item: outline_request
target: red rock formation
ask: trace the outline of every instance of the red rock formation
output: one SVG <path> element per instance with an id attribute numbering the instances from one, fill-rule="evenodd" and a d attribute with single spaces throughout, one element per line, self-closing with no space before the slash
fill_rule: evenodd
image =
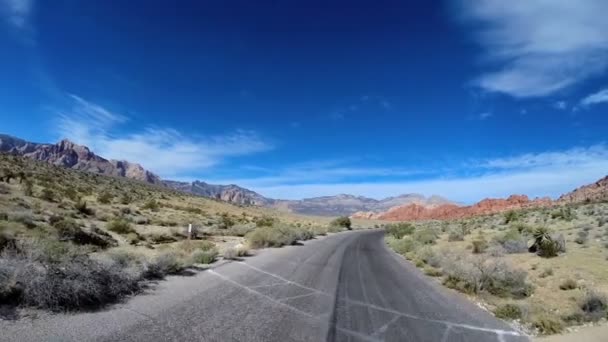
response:
<path id="1" fill-rule="evenodd" d="M 548 198 L 530 200 L 526 195 L 513 195 L 506 199 L 485 199 L 471 206 L 459 206 L 451 204 L 447 204 L 429 208 L 414 204 L 395 207 L 384 213 L 377 214 L 376 218 L 384 220 L 407 221 L 438 219 L 455 219 L 496 213 L 511 210 L 552 205 L 553 201 Z"/>

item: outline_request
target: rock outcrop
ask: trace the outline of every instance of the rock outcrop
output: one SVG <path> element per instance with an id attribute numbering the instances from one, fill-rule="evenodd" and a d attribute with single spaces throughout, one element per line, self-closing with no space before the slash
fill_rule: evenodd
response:
<path id="1" fill-rule="evenodd" d="M 594 183 L 580 187 L 571 192 L 570 192 L 559 197 L 558 202 L 565 203 L 573 203 L 580 202 L 593 201 L 608 200 L 608 176 L 607 176 L 599 180 Z"/>
<path id="2" fill-rule="evenodd" d="M 43 144 L 28 142 L 21 139 L 5 135 L 0 135 L 0 152 L 5 152 L 49 163 L 55 165 L 72 169 L 106 175 L 110 176 L 123 177 L 155 184 L 162 184 L 160 177 L 145 169 L 141 165 L 126 161 L 112 160 L 108 160 L 92 152 L 88 147 L 77 144 L 66 139 L 62 140 L 56 144 Z"/>

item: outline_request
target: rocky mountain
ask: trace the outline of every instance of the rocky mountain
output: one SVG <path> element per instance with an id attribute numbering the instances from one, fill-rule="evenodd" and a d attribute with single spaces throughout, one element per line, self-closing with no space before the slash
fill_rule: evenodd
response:
<path id="1" fill-rule="evenodd" d="M 234 185 L 218 185 L 197 181 L 192 182 L 164 181 L 164 184 L 179 191 L 185 192 L 204 197 L 212 198 L 224 201 L 242 205 L 271 206 L 274 204 L 275 200 L 267 198 L 253 191 Z"/>
<path id="2" fill-rule="evenodd" d="M 608 200 L 608 175 L 594 183 L 580 187 L 571 192 L 570 192 L 559 197 L 558 202 L 564 202 L 568 203 L 573 202 L 598 201 L 603 200 Z"/>
<path id="3" fill-rule="evenodd" d="M 159 177 L 138 164 L 126 161 L 112 160 L 108 160 L 95 154 L 85 146 L 79 145 L 65 139 L 55 144 L 46 144 L 34 143 L 6 135 L 0 135 L 0 152 L 10 153 L 45 162 L 55 165 L 82 171 L 97 173 L 111 176 L 124 177 L 154 184 L 162 184 Z"/>

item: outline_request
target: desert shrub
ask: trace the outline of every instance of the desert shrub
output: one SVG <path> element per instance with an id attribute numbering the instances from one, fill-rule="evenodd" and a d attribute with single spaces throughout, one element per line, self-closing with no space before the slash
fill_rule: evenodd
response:
<path id="1" fill-rule="evenodd" d="M 479 238 L 472 241 L 472 252 L 475 254 L 480 254 L 485 252 L 488 248 L 488 242 L 483 238 Z"/>
<path id="2" fill-rule="evenodd" d="M 4 184 L 0 184 L 0 194 L 7 195 L 11 193 L 11 188 Z"/>
<path id="3" fill-rule="evenodd" d="M 113 198 L 114 197 L 112 193 L 105 191 L 101 193 L 100 193 L 97 198 L 97 201 L 102 204 L 109 204 L 112 202 Z"/>
<path id="4" fill-rule="evenodd" d="M 262 227 L 254 230 L 246 235 L 246 239 L 252 248 L 279 247 L 293 244 L 298 240 L 298 236 L 292 227 L 284 225 L 277 225 L 270 227 Z"/>
<path id="5" fill-rule="evenodd" d="M 330 225 L 327 226 L 327 232 L 330 233 L 335 233 L 342 232 L 344 228 L 340 226 L 330 224 Z"/>
<path id="6" fill-rule="evenodd" d="M 102 248 L 106 248 L 116 244 L 115 240 L 110 236 L 98 229 L 96 229 L 91 232 L 87 232 L 82 229 L 81 225 L 71 218 L 62 218 L 61 220 L 53 222 L 53 226 L 57 231 L 58 239 L 61 241 L 70 241 L 79 245 L 84 245 L 88 244 L 98 246 Z"/>
<path id="7" fill-rule="evenodd" d="M 160 207 L 160 206 L 156 200 L 152 199 L 151 199 L 144 203 L 144 204 L 141 208 L 144 210 L 158 211 Z"/>
<path id="8" fill-rule="evenodd" d="M 532 326 L 537 329 L 540 334 L 545 335 L 558 334 L 564 330 L 564 325 L 560 319 L 553 317 L 548 314 L 543 314 L 534 318 L 532 322 Z"/>
<path id="9" fill-rule="evenodd" d="M 441 257 L 436 254 L 433 249 L 429 246 L 424 246 L 416 250 L 416 257 L 424 263 L 433 267 L 440 267 L 441 265 Z"/>
<path id="10" fill-rule="evenodd" d="M 608 221 L 608 217 L 601 217 L 597 219 L 598 223 L 598 227 L 603 227 Z"/>
<path id="11" fill-rule="evenodd" d="M 448 241 L 452 242 L 455 241 L 464 241 L 464 235 L 460 229 L 453 229 L 449 232 L 448 237 Z"/>
<path id="12" fill-rule="evenodd" d="M 224 259 L 233 260 L 237 260 L 242 257 L 248 256 L 249 254 L 249 250 L 243 247 L 232 247 L 234 248 L 229 248 L 224 251 L 223 256 Z"/>
<path id="13" fill-rule="evenodd" d="M 562 290 L 572 290 L 577 288 L 578 286 L 577 282 L 575 280 L 571 279 L 565 279 L 559 286 L 559 288 Z"/>
<path id="14" fill-rule="evenodd" d="M 274 218 L 270 216 L 265 215 L 261 217 L 260 217 L 255 220 L 255 223 L 257 227 L 268 227 L 273 225 L 274 223 L 275 225 L 275 220 Z"/>
<path id="15" fill-rule="evenodd" d="M 580 303 L 580 307 L 586 316 L 591 321 L 596 321 L 603 318 L 608 318 L 608 301 L 606 296 L 595 291 L 588 291 Z"/>
<path id="16" fill-rule="evenodd" d="M 28 250 L 14 249 L 9 254 L 5 251 L 0 259 L 0 268 L 5 275 L 9 274 L 10 281 L 20 285 L 12 288 L 12 298 L 20 304 L 26 306 L 55 311 L 76 310 L 100 307 L 107 303 L 113 302 L 127 295 L 139 290 L 138 278 L 127 272 L 118 264 L 111 262 L 105 263 L 91 259 L 87 256 L 82 254 L 65 254 L 57 259 L 44 257 L 45 247 L 41 247 L 36 243 L 31 243 L 27 245 Z"/>
<path id="17" fill-rule="evenodd" d="M 142 239 L 141 236 L 134 232 L 131 232 L 126 234 L 125 238 L 128 244 L 129 243 L 131 245 L 135 245 L 139 243 Z"/>
<path id="18" fill-rule="evenodd" d="M 576 218 L 576 214 L 575 213 L 570 206 L 565 206 L 567 207 L 563 207 L 558 210 L 551 213 L 551 218 L 554 219 L 559 219 L 567 221 L 571 221 Z"/>
<path id="19" fill-rule="evenodd" d="M 46 201 L 50 202 L 54 202 L 56 198 L 55 192 L 52 190 L 48 188 L 43 188 L 40 195 L 40 198 Z"/>
<path id="20" fill-rule="evenodd" d="M 151 234 L 146 236 L 147 240 L 155 244 L 159 244 L 175 242 L 179 240 L 174 236 L 170 234 L 164 233 L 153 233 Z"/>
<path id="21" fill-rule="evenodd" d="M 239 224 L 233 226 L 229 228 L 226 232 L 227 235 L 236 236 L 244 236 L 256 228 L 253 225 L 249 224 Z"/>
<path id="22" fill-rule="evenodd" d="M 163 279 L 166 275 L 179 273 L 185 268 L 189 266 L 177 253 L 171 252 L 164 252 L 149 260 L 144 263 L 143 268 L 142 277 L 146 279 Z"/>
<path id="23" fill-rule="evenodd" d="M 413 234 L 415 230 L 415 228 L 412 224 L 408 223 L 397 223 L 395 224 L 391 224 L 387 225 L 385 229 L 387 233 L 397 239 L 401 239 L 404 236 Z"/>
<path id="24" fill-rule="evenodd" d="M 124 205 L 129 205 L 133 200 L 133 198 L 127 193 L 123 193 L 120 199 L 120 203 Z"/>
<path id="25" fill-rule="evenodd" d="M 551 240 L 542 240 L 538 246 L 538 249 L 537 254 L 542 257 L 547 258 L 557 257 L 560 250 L 560 248 L 558 242 Z"/>
<path id="26" fill-rule="evenodd" d="M 405 255 L 410 252 L 414 251 L 420 246 L 417 242 L 410 237 L 405 237 L 401 239 L 386 239 L 389 245 L 397 254 Z"/>
<path id="27" fill-rule="evenodd" d="M 538 276 L 541 278 L 545 278 L 554 274 L 552 268 L 547 268 Z"/>
<path id="28" fill-rule="evenodd" d="M 36 228 L 37 226 L 32 216 L 27 214 L 20 214 L 22 215 L 17 215 L 13 217 L 12 216 L 12 221 L 17 222 L 23 224 L 26 228 L 31 229 Z"/>
<path id="29" fill-rule="evenodd" d="M 581 245 L 586 243 L 588 239 L 588 231 L 582 230 L 580 231 L 578 231 L 577 236 L 574 241 L 578 244 L 582 244 Z"/>
<path id="30" fill-rule="evenodd" d="M 79 213 L 89 216 L 94 215 L 94 210 L 88 207 L 86 201 L 79 200 L 75 203 L 74 207 Z"/>
<path id="31" fill-rule="evenodd" d="M 518 220 L 519 218 L 519 213 L 513 210 L 511 210 L 504 213 L 504 224 L 508 224 Z"/>
<path id="32" fill-rule="evenodd" d="M 352 224 L 350 218 L 346 216 L 342 216 L 335 219 L 330 223 L 331 226 L 342 227 L 350 230 Z"/>
<path id="33" fill-rule="evenodd" d="M 424 270 L 425 275 L 427 275 L 433 277 L 439 277 L 443 275 L 443 273 L 441 270 L 434 267 L 425 267 Z"/>
<path id="34" fill-rule="evenodd" d="M 114 232 L 118 234 L 123 234 L 136 233 L 135 231 L 129 222 L 124 219 L 114 219 L 106 224 L 106 229 L 110 231 Z"/>
<path id="35" fill-rule="evenodd" d="M 31 180 L 27 179 L 28 180 L 24 180 L 23 187 L 23 191 L 25 196 L 33 196 L 34 191 L 33 190 L 33 184 Z"/>
<path id="36" fill-rule="evenodd" d="M 220 214 L 219 223 L 219 228 L 223 229 L 227 229 L 235 225 L 235 221 L 229 214 L 224 212 Z"/>
<path id="37" fill-rule="evenodd" d="M 509 303 L 498 306 L 494 311 L 494 315 L 499 318 L 503 319 L 516 320 L 522 318 L 523 314 L 521 307 L 518 305 Z"/>
<path id="38" fill-rule="evenodd" d="M 0 221 L 7 221 L 9 219 L 9 215 L 5 212 L 0 212 Z"/>
<path id="39" fill-rule="evenodd" d="M 479 293 L 484 291 L 497 296 L 504 297 L 522 298 L 530 295 L 532 291 L 532 286 L 526 282 L 527 273 L 522 270 L 514 269 L 502 260 L 485 259 L 480 257 L 461 257 L 449 256 L 443 258 L 442 268 L 447 276 L 443 282 L 447 286 L 459 290 L 466 293 Z"/>
<path id="40" fill-rule="evenodd" d="M 497 235 L 494 239 L 495 243 L 497 243 L 502 246 L 505 252 L 509 254 L 524 253 L 528 251 L 527 241 L 518 231 L 514 229 L 510 229 L 504 233 Z"/>
<path id="41" fill-rule="evenodd" d="M 505 253 L 505 249 L 500 245 L 494 244 L 491 245 L 490 244 L 486 251 L 487 253 L 488 254 L 493 257 L 503 257 Z"/>
<path id="42" fill-rule="evenodd" d="M 417 229 L 413 235 L 413 239 L 424 245 L 428 245 L 435 244 L 436 240 L 437 240 L 438 236 L 434 229 L 430 228 L 426 228 L 422 229 Z"/>
<path id="43" fill-rule="evenodd" d="M 7 232 L 3 231 L 0 231 L 0 253 L 3 249 L 8 248 L 14 248 L 16 245 L 16 241 L 15 237 L 11 234 Z"/>
<path id="44" fill-rule="evenodd" d="M 217 258 L 218 254 L 217 250 L 213 249 L 211 250 L 198 250 L 194 251 L 191 255 L 192 262 L 195 263 L 206 264 L 210 264 L 214 262 Z"/>

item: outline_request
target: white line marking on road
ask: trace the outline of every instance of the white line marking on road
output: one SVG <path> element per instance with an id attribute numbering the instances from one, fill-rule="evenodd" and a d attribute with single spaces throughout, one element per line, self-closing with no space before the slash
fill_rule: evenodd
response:
<path id="1" fill-rule="evenodd" d="M 282 301 L 286 301 L 296 299 L 302 298 L 313 295 L 318 295 L 317 293 L 311 292 L 310 293 L 293 296 L 284 298 L 277 299 L 282 302 Z"/>
<path id="2" fill-rule="evenodd" d="M 370 308 L 377 310 L 386 312 L 412 319 L 442 324 L 448 326 L 452 326 L 472 330 L 488 332 L 494 333 L 498 335 L 521 336 L 525 336 L 518 332 L 514 331 L 505 330 L 480 327 L 465 324 L 427 318 L 401 312 L 388 308 L 381 307 L 376 305 L 359 301 L 352 299 L 346 299 L 340 298 L 337 300 L 341 300 L 353 304 Z M 333 298 L 334 296 L 319 290 L 302 285 L 282 277 L 263 270 L 257 267 L 241 262 L 237 262 L 237 263 L 262 273 L 281 280 L 293 285 Z M 236 282 L 224 276 L 221 276 L 232 282 L 253 292 L 258 293 L 257 291 L 252 290 L 247 287 Z M 274 299 L 260 293 L 262 295 L 275 301 Z M 287 304 L 282 303 L 280 304 L 288 306 Z M 219 275 L 216 271 L 214 273 Z M 293 308 L 296 310 L 301 311 L 300 310 Z"/>
<path id="3" fill-rule="evenodd" d="M 390 325 L 394 323 L 399 319 L 402 317 L 398 315 L 395 316 L 395 317 L 388 322 L 386 323 L 382 326 L 370 336 L 374 337 L 378 337 L 379 338 L 381 334 L 384 334 Z"/>
<path id="4" fill-rule="evenodd" d="M 268 287 L 272 287 L 282 285 L 288 285 L 287 283 L 283 282 L 279 282 L 275 283 L 264 285 L 251 286 L 248 288 L 254 289 Z"/>

